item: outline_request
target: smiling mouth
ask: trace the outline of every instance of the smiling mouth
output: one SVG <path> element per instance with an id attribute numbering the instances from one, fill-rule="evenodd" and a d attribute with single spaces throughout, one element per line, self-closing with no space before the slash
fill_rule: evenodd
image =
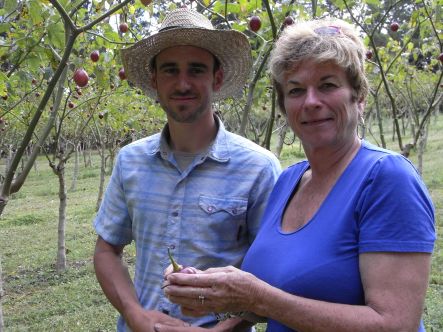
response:
<path id="1" fill-rule="evenodd" d="M 306 121 L 302 121 L 301 124 L 304 125 L 317 125 L 325 123 L 334 120 L 331 118 L 325 118 L 327 119 L 322 119 Z"/>

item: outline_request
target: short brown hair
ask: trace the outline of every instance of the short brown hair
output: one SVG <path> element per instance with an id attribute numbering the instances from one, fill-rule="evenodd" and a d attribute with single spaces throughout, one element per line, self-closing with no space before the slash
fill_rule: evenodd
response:
<path id="1" fill-rule="evenodd" d="M 286 113 L 284 106 L 282 83 L 282 76 L 289 71 L 293 70 L 304 61 L 311 60 L 320 63 L 331 61 L 345 70 L 349 82 L 353 90 L 353 98 L 360 100 L 364 100 L 368 94 L 369 86 L 364 67 L 365 63 L 365 48 L 361 38 L 358 35 L 354 26 L 340 19 L 316 19 L 318 20 L 305 21 L 286 27 L 277 41 L 271 54 L 269 66 L 272 80 L 277 92 L 277 98 L 278 104 L 282 112 Z"/>

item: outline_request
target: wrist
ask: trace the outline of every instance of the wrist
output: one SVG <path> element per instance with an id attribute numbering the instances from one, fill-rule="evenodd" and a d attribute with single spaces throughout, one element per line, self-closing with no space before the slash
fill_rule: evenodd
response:
<path id="1" fill-rule="evenodd" d="M 137 327 L 137 322 L 143 314 L 144 310 L 139 304 L 131 304 L 133 305 L 129 305 L 125 306 L 125 308 L 121 313 L 121 314 L 125 321 L 128 326 L 133 330 L 136 325 Z"/>

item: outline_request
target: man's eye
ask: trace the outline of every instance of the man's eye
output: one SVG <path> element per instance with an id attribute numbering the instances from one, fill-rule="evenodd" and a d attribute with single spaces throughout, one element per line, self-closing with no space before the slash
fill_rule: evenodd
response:
<path id="1" fill-rule="evenodd" d="M 164 68 L 163 71 L 164 73 L 169 74 L 174 74 L 178 72 L 179 71 L 175 68 Z"/>
<path id="2" fill-rule="evenodd" d="M 203 68 L 198 68 L 199 67 L 195 68 L 191 68 L 190 70 L 191 74 L 200 74 L 205 72 Z"/>

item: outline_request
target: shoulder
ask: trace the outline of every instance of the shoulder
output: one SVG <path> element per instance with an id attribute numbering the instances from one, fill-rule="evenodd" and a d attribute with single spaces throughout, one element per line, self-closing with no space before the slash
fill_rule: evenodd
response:
<path id="1" fill-rule="evenodd" d="M 119 150 L 119 155 L 128 155 L 144 153 L 149 154 L 153 154 L 159 150 L 161 133 L 156 133 L 156 134 L 137 140 L 126 145 Z"/>
<path id="2" fill-rule="evenodd" d="M 379 147 L 365 141 L 364 140 L 362 147 L 361 154 L 359 157 L 359 161 L 370 161 L 373 166 L 371 172 L 372 176 L 383 176 L 389 178 L 392 176 L 396 177 L 401 176 L 409 176 L 415 178 L 421 178 L 417 170 L 411 161 L 399 153 Z"/>
<path id="3" fill-rule="evenodd" d="M 307 160 L 303 160 L 289 166 L 285 169 L 284 169 L 279 177 L 278 182 L 276 186 L 285 186 L 287 185 L 291 186 L 299 180 L 299 179 L 308 168 L 309 164 Z"/>
<path id="4" fill-rule="evenodd" d="M 229 145 L 229 149 L 232 154 L 242 154 L 246 157 L 253 161 L 258 161 L 260 160 L 265 161 L 274 165 L 278 165 L 280 168 L 280 163 L 278 159 L 275 154 L 246 138 L 234 133 L 226 131 L 226 138 Z"/>

